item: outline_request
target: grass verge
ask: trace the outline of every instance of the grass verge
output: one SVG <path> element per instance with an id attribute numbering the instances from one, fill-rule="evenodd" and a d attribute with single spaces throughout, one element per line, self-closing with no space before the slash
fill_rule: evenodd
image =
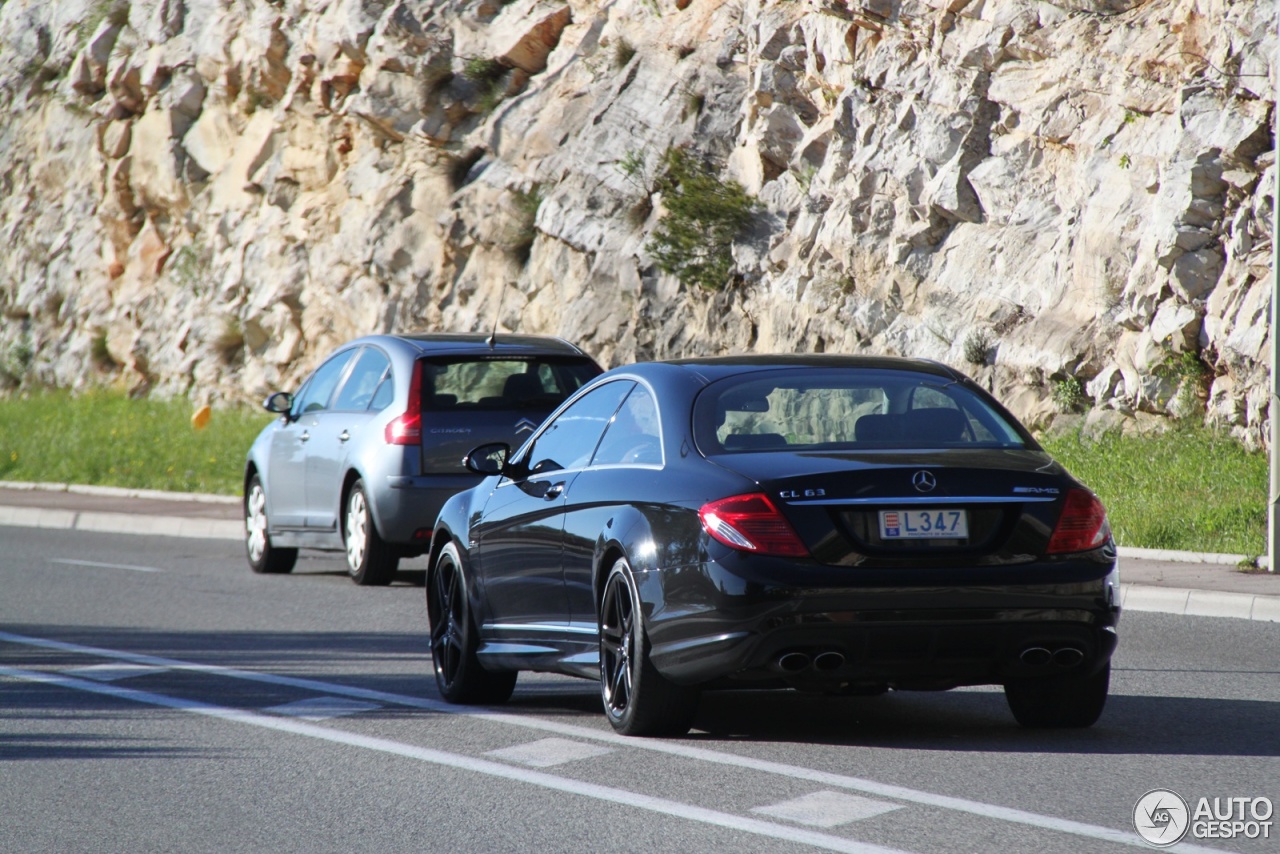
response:
<path id="1" fill-rule="evenodd" d="M 46 391 L 0 400 L 0 480 L 58 482 L 239 495 L 245 454 L 257 434 L 271 419 L 270 414 L 246 407 L 216 410 L 207 429 L 198 432 L 191 427 L 192 404 L 187 401 L 131 400 L 121 393 L 100 391 L 77 395 L 61 391 Z M 1187 426 L 1159 435 L 1136 437 L 1108 434 L 1094 440 L 1075 433 L 1044 438 L 1044 447 L 1103 499 L 1119 544 L 1126 546 L 1258 555 L 1266 552 L 1267 455 L 1247 451 L 1228 436 L 1201 427 Z"/>
<path id="2" fill-rule="evenodd" d="M 1042 444 L 1064 466 L 1097 493 L 1105 505 L 1119 545 L 1125 546 L 1253 555 L 1266 553 L 1266 513 L 1269 474 L 1267 454 L 1247 451 L 1229 436 L 1200 426 L 1182 426 L 1163 434 L 1139 437 L 1106 434 L 1094 441 L 1076 433 L 1042 439 Z"/>
<path id="3" fill-rule="evenodd" d="M 206 429 L 197 431 L 190 422 L 195 407 L 188 400 L 133 400 L 118 392 L 97 391 L 76 395 L 63 391 L 44 391 L 0 400 L 0 480 L 86 484 L 172 491 L 240 495 L 244 461 L 253 439 L 273 416 L 247 407 L 216 409 Z"/>

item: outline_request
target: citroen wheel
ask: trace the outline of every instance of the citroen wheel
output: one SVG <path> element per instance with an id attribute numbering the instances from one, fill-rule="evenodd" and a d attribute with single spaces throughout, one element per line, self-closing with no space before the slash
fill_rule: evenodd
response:
<path id="1" fill-rule="evenodd" d="M 296 548 L 282 548 L 274 546 L 271 541 L 266 508 L 266 494 L 259 477 L 256 473 L 251 477 L 244 497 L 245 541 L 248 562 L 253 572 L 265 574 L 290 573 L 294 567 L 299 553 Z"/>

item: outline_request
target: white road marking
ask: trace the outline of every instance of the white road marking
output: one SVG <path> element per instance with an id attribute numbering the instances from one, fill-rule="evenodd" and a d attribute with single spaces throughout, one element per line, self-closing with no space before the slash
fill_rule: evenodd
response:
<path id="1" fill-rule="evenodd" d="M 254 672 L 79 645 L 58 641 L 0 632 L 0 641 L 196 672 L 344 696 L 448 714 L 461 715 L 495 723 L 606 743 L 622 748 L 643 750 L 805 781 L 827 788 L 841 789 L 1048 830 L 1140 848 L 1148 847 L 1132 829 L 1120 830 L 957 797 L 947 796 L 866 779 L 661 740 L 633 738 L 602 730 L 533 717 L 453 705 L 441 701 L 272 674 Z M 1220 854 L 1220 849 L 1193 846 L 1184 841 L 1178 851 Z"/>
<path id="2" fill-rule="evenodd" d="M 367 712 L 383 708 L 382 705 L 363 702 L 341 697 L 327 696 L 308 699 L 270 707 L 263 710 L 271 713 L 294 717 L 312 721 L 318 721 Z"/>
<path id="3" fill-rule="evenodd" d="M 499 750 L 489 751 L 485 755 L 512 762 L 540 768 L 550 767 L 610 753 L 611 749 L 560 738 L 550 738 Z"/>
<path id="4" fill-rule="evenodd" d="M 111 681 L 148 675 L 156 673 L 165 672 L 166 668 L 151 666 L 128 664 L 99 664 L 65 671 L 68 675 L 100 681 Z"/>
<path id="5" fill-rule="evenodd" d="M 67 689 L 106 695 L 127 701 L 150 705 L 378 752 L 527 784 L 741 832 L 851 854 L 905 854 L 898 850 L 845 838 L 735 815 L 629 791 L 556 776 L 542 772 L 371 736 L 324 727 L 288 718 L 276 717 L 174 697 L 72 678 L 52 673 L 0 667 L 0 677 L 52 685 Z"/>
<path id="6" fill-rule="evenodd" d="M 69 559 L 60 559 L 50 558 L 48 562 L 59 564 L 99 568 L 125 569 L 125 570 L 149 573 L 158 573 L 164 571 L 158 568 L 132 565 L 117 564 L 83 560 Z"/>
<path id="7" fill-rule="evenodd" d="M 791 800 L 771 805 L 754 808 L 752 812 L 784 819 L 811 826 L 828 828 L 872 817 L 903 808 L 901 804 L 895 804 L 840 792 L 820 791 Z"/>

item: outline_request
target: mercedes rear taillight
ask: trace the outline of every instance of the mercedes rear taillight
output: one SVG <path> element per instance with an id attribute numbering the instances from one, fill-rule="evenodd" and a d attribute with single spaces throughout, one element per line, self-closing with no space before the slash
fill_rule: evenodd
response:
<path id="1" fill-rule="evenodd" d="M 767 496 L 763 492 L 730 497 L 703 505 L 698 512 L 703 528 L 711 537 L 730 548 L 762 554 L 789 557 L 809 556 L 808 550 L 791 525 Z"/>
<path id="2" fill-rule="evenodd" d="M 1051 536 L 1046 552 L 1052 554 L 1086 551 L 1100 547 L 1106 543 L 1111 533 L 1105 510 L 1099 499 L 1091 492 L 1081 489 L 1072 489 L 1067 492 L 1062 513 Z"/>

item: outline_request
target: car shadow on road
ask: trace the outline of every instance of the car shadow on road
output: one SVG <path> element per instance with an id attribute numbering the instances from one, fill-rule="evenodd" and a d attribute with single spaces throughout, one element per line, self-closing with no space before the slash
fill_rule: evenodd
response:
<path id="1" fill-rule="evenodd" d="M 302 555 L 290 575 L 296 578 L 316 577 L 333 578 L 350 578 L 344 558 L 326 554 Z M 412 559 L 405 559 L 390 581 L 392 586 L 409 586 L 424 587 L 426 578 L 426 567 L 422 565 L 406 566 Z"/>
<path id="2" fill-rule="evenodd" d="M 1280 742 L 1274 735 L 1275 721 L 1280 719 L 1280 703 L 1263 701 L 1112 694 L 1100 720 L 1092 728 L 1071 730 L 1023 729 L 1016 724 L 999 689 L 940 692 L 895 692 L 875 697 L 833 697 L 798 694 L 794 692 L 734 691 L 704 693 L 691 738 L 703 742 L 752 741 L 796 742 L 922 750 L 1110 754 L 1236 756 L 1280 756 Z"/>
<path id="3" fill-rule="evenodd" d="M 782 742 L 953 751 L 1280 757 L 1274 722 L 1280 719 L 1280 701 L 1142 695 L 1117 691 L 1115 684 L 1100 722 L 1085 730 L 1027 730 L 1016 725 L 1000 689 L 964 689 L 947 692 L 895 692 L 873 697 L 847 697 L 782 690 L 704 691 L 693 730 L 685 740 L 707 744 L 737 742 Z M 96 663 L 92 648 L 265 673 L 440 702 L 424 632 L 269 632 L 153 631 L 129 628 L 8 624 L 0 629 L 29 639 L 49 638 L 53 645 L 0 643 L 0 666 L 62 673 Z M 605 729 L 597 683 L 587 680 L 542 674 L 522 674 L 511 701 L 495 711 Z M 61 713 L 71 695 L 52 687 L 17 688 L 10 682 L 0 714 L 0 731 L 4 716 L 33 717 Z M 59 747 L 50 741 L 0 742 L 4 758 L 47 756 L 52 748 L 77 756 L 158 749 L 155 745 L 89 743 L 72 738 Z M 209 701 L 236 707 L 259 708 L 297 696 L 292 692 L 250 681 L 224 680 Z M 77 713 L 116 715 L 130 701 L 101 697 L 86 706 L 81 696 Z M 407 719 L 439 712 L 391 703 L 371 714 L 387 718 Z M 160 676 L 142 676 L 127 683 L 141 690 L 169 690 Z M 279 699 L 262 699 L 263 690 L 278 691 Z"/>

